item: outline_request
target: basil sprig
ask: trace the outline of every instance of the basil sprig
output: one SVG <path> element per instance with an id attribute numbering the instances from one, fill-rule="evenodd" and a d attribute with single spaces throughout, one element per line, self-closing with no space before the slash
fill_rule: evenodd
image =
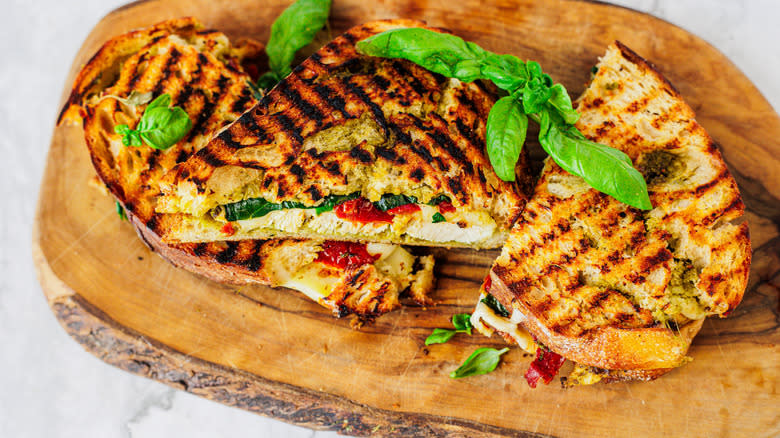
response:
<path id="1" fill-rule="evenodd" d="M 497 175 L 504 181 L 515 181 L 515 170 L 527 129 L 527 117 L 541 124 L 539 140 L 546 152 L 565 170 L 581 177 L 594 189 L 610 195 L 627 204 L 642 209 L 652 209 L 644 178 L 632 165 L 629 157 L 621 151 L 589 141 L 573 126 L 579 118 L 564 87 L 560 84 L 554 84 L 550 76 L 542 72 L 540 65 L 533 61 L 524 62 L 514 56 L 495 54 L 453 35 L 417 28 L 407 28 L 387 31 L 358 42 L 356 47 L 360 53 L 371 56 L 406 59 L 436 73 L 470 83 L 478 79 L 491 81 L 508 94 L 494 105 L 488 117 L 486 139 L 488 156 Z"/>
<path id="2" fill-rule="evenodd" d="M 166 150 L 182 139 L 192 128 L 192 123 L 187 113 L 180 107 L 171 107 L 171 96 L 165 93 L 153 100 L 146 108 L 136 128 L 132 130 L 127 124 L 123 124 L 115 126 L 115 132 L 122 136 L 122 141 L 125 146 L 139 147 L 145 144 L 155 149 Z"/>
<path id="3" fill-rule="evenodd" d="M 266 49 L 270 71 L 261 76 L 258 80 L 257 85 L 259 89 L 268 90 L 277 83 L 290 74 L 295 53 L 299 50 L 312 42 L 316 33 L 320 31 L 326 23 L 329 15 L 331 4 L 331 0 L 298 0 L 283 11 L 272 25 L 270 37 Z"/>
<path id="4" fill-rule="evenodd" d="M 446 219 L 441 213 L 437 212 L 432 215 L 432 223 L 435 223 L 446 222 Z"/>
<path id="5" fill-rule="evenodd" d="M 456 330 L 437 328 L 435 328 L 431 335 L 428 336 L 425 341 L 425 345 L 445 343 L 451 339 L 456 333 L 466 333 L 471 335 L 472 326 L 470 322 L 470 314 L 457 314 L 452 316 L 452 323 Z"/>
<path id="6" fill-rule="evenodd" d="M 459 378 L 485 374 L 494 371 L 500 361 L 500 357 L 510 349 L 504 348 L 500 350 L 492 348 L 479 348 L 473 352 L 459 368 L 450 373 L 450 378 Z"/>
<path id="7" fill-rule="evenodd" d="M 492 294 L 488 294 L 480 301 L 493 310 L 497 314 L 503 317 L 509 317 L 510 313 L 505 306 L 503 306 Z"/>

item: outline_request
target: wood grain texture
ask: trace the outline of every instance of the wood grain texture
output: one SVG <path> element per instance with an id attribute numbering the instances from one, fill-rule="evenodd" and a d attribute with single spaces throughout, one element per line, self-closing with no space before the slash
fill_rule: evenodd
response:
<path id="1" fill-rule="evenodd" d="M 777 394 L 780 353 L 780 118 L 750 82 L 726 58 L 702 40 L 661 20 L 622 8 L 595 3 L 561 0 L 537 1 L 378 1 L 334 0 L 333 32 L 373 19 L 403 17 L 427 20 L 431 25 L 445 27 L 489 49 L 536 60 L 575 96 L 583 89 L 591 67 L 612 40 L 619 39 L 659 67 L 696 111 L 699 121 L 718 143 L 745 196 L 754 251 L 750 283 L 742 305 L 727 319 L 706 321 L 689 354 L 696 360 L 655 382 L 614 384 L 563 390 L 556 384 L 531 390 L 521 377 L 530 359 L 516 349 L 506 354 L 496 373 L 453 381 L 446 376 L 478 346 L 501 346 L 500 339 L 458 335 L 448 344 L 426 347 L 423 341 L 434 327 L 447 327 L 452 313 L 470 312 L 478 294 L 478 286 L 498 251 L 432 250 L 437 257 L 438 287 L 433 296 L 440 303 L 433 309 L 407 308 L 380 318 L 359 332 L 299 294 L 281 289 L 220 285 L 172 267 L 145 248 L 128 223 L 117 220 L 112 201 L 86 185 L 93 172 L 79 126 L 55 128 L 42 184 L 34 233 L 34 256 L 46 297 L 61 324 L 84 348 L 113 365 L 217 401 L 313 428 L 335 429 L 350 434 L 380 436 L 507 435 L 599 436 L 625 430 L 638 434 L 771 436 L 780 433 L 780 399 Z M 235 39 L 244 36 L 266 41 L 270 23 L 288 2 L 176 0 L 137 2 L 107 15 L 90 33 L 74 62 L 66 83 L 108 37 L 170 18 L 191 14 Z"/>

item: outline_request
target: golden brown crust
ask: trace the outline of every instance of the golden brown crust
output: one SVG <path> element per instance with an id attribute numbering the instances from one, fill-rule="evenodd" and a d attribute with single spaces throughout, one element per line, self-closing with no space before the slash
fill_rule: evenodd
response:
<path id="1" fill-rule="evenodd" d="M 534 193 L 491 270 L 492 292 L 506 307 L 513 307 L 527 318 L 522 324 L 543 344 L 575 362 L 610 370 L 641 370 L 677 367 L 683 363 L 693 333 L 706 315 L 725 315 L 740 302 L 746 285 L 750 259 L 750 245 L 747 224 L 732 225 L 745 211 L 738 189 L 713 141 L 695 120 L 693 112 L 667 80 L 647 62 L 621 44 L 615 42 L 600 61 L 591 84 L 575 104 L 582 117 L 576 126 L 590 139 L 625 151 L 647 179 L 653 210 L 646 212 L 634 209 L 588 187 L 580 178 L 570 175 L 548 159 Z"/>
<path id="2" fill-rule="evenodd" d="M 414 195 L 422 204 L 439 195 L 448 195 L 455 207 L 488 212 L 505 231 L 517 217 L 526 198 L 523 190 L 530 181 L 525 155 L 518 166 L 519 184 L 503 182 L 496 177 L 485 153 L 485 122 L 495 97 L 479 84 L 446 79 L 407 61 L 360 56 L 355 49 L 355 42 L 382 31 L 399 27 L 425 27 L 424 23 L 408 20 L 389 20 L 368 23 L 351 29 L 318 51 L 271 91 L 263 101 L 221 133 L 205 148 L 167 175 L 159 211 L 185 213 L 181 221 L 196 221 L 215 206 L 244 199 L 261 197 L 272 202 L 295 201 L 314 206 L 329 194 L 345 195 L 359 191 L 373 202 L 386 193 Z M 186 240 L 185 236 L 204 236 L 201 232 L 191 233 L 192 226 L 174 224 L 164 238 L 171 241 Z M 391 240 L 397 243 L 421 244 L 415 238 Z M 497 247 L 503 239 L 493 239 L 489 244 Z M 259 238 L 265 231 L 254 229 Z"/>
<path id="3" fill-rule="evenodd" d="M 122 205 L 139 235 L 151 248 L 173 264 L 216 281 L 238 284 L 256 283 L 277 286 L 300 268 L 315 260 L 321 242 L 300 239 L 221 241 L 199 244 L 164 244 L 158 234 L 172 218 L 154 212 L 159 192 L 159 182 L 165 172 L 186 159 L 206 144 L 213 134 L 238 117 L 257 102 L 249 85 L 251 80 L 241 66 L 256 63 L 263 46 L 249 40 L 232 47 L 224 35 L 215 31 L 206 30 L 193 18 L 172 20 L 116 37 L 106 43 L 78 74 L 70 97 L 62 112 L 61 121 L 82 122 L 91 159 L 101 181 Z M 193 128 L 184 139 L 164 152 L 147 147 L 124 147 L 113 127 L 122 122 L 134 127 L 143 113 L 144 103 L 134 108 L 119 102 L 118 98 L 127 98 L 132 93 L 171 94 L 173 105 L 184 107 L 193 122 Z M 367 284 L 365 288 L 355 287 L 335 299 L 319 301 L 339 316 L 353 313 L 366 321 L 399 306 L 397 296 Z M 423 296 L 433 288 L 429 286 L 417 291 Z M 377 275 L 377 281 L 389 281 L 387 277 Z M 337 272 L 345 278 L 349 272 Z"/>

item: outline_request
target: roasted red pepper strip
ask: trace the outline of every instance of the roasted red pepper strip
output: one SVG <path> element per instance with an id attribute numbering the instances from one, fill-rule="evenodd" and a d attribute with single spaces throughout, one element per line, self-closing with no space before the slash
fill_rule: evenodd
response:
<path id="1" fill-rule="evenodd" d="M 318 254 L 316 261 L 327 265 L 344 269 L 370 264 L 376 261 L 381 256 L 368 253 L 366 244 L 353 242 L 327 241 L 322 244 L 322 250 Z"/>
<path id="2" fill-rule="evenodd" d="M 549 384 L 558 372 L 566 359 L 554 352 L 540 348 L 537 349 L 535 359 L 529 367 L 524 376 L 531 388 L 535 388 L 541 378 L 545 384 Z"/>
<path id="3" fill-rule="evenodd" d="M 416 204 L 406 204 L 387 210 L 386 212 L 392 215 L 407 214 L 417 212 L 421 210 L 420 206 Z"/>
<path id="4" fill-rule="evenodd" d="M 359 198 L 343 202 L 335 206 L 334 211 L 339 218 L 363 223 L 378 222 L 393 222 L 393 215 L 387 212 L 382 211 L 377 208 L 368 200 L 364 198 Z"/>
<path id="5" fill-rule="evenodd" d="M 440 213 L 445 214 L 443 213 L 455 212 L 456 208 L 449 202 L 445 201 L 438 203 L 438 209 Z"/>

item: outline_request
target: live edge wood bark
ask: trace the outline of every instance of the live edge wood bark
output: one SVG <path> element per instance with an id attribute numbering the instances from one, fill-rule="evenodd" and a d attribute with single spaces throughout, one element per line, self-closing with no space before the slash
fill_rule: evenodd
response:
<path id="1" fill-rule="evenodd" d="M 778 395 L 780 352 L 780 118 L 745 76 L 721 54 L 700 39 L 666 22 L 620 7 L 574 0 L 460 1 L 394 1 L 334 0 L 331 24 L 334 34 L 360 22 L 381 18 L 414 17 L 448 29 L 491 50 L 536 60 L 575 96 L 583 89 L 591 67 L 612 40 L 619 39 L 659 67 L 697 112 L 697 118 L 719 144 L 745 198 L 754 251 L 750 282 L 743 303 L 729 318 L 706 321 L 691 350 L 693 362 L 654 382 L 613 384 L 563 390 L 556 384 L 531 390 L 521 379 L 530 358 L 513 348 L 493 374 L 453 381 L 446 376 L 478 346 L 502 347 L 500 339 L 459 335 L 447 344 L 425 347 L 424 340 L 434 327 L 447 327 L 452 314 L 470 312 L 496 251 L 437 250 L 437 305 L 429 309 L 409 307 L 384 316 L 357 332 L 296 292 L 258 287 L 236 287 L 214 283 L 170 266 L 140 243 L 129 224 L 118 220 L 111 200 L 86 184 L 93 174 L 79 126 L 55 127 L 43 179 L 33 237 L 33 252 L 42 287 L 55 316 L 69 334 L 89 352 L 115 366 L 216 401 L 311 428 L 337 430 L 345 434 L 380 436 L 602 436 L 610 434 L 696 436 L 729 435 L 763 436 L 780 435 L 780 399 Z M 92 31 L 77 55 L 66 82 L 62 102 L 79 67 L 111 36 L 173 17 L 191 15 L 236 39 L 244 36 L 266 41 L 270 24 L 289 1 L 256 2 L 247 0 L 173 0 L 136 2 L 108 14 Z M 531 141 L 532 157 L 542 158 L 539 147 Z"/>

